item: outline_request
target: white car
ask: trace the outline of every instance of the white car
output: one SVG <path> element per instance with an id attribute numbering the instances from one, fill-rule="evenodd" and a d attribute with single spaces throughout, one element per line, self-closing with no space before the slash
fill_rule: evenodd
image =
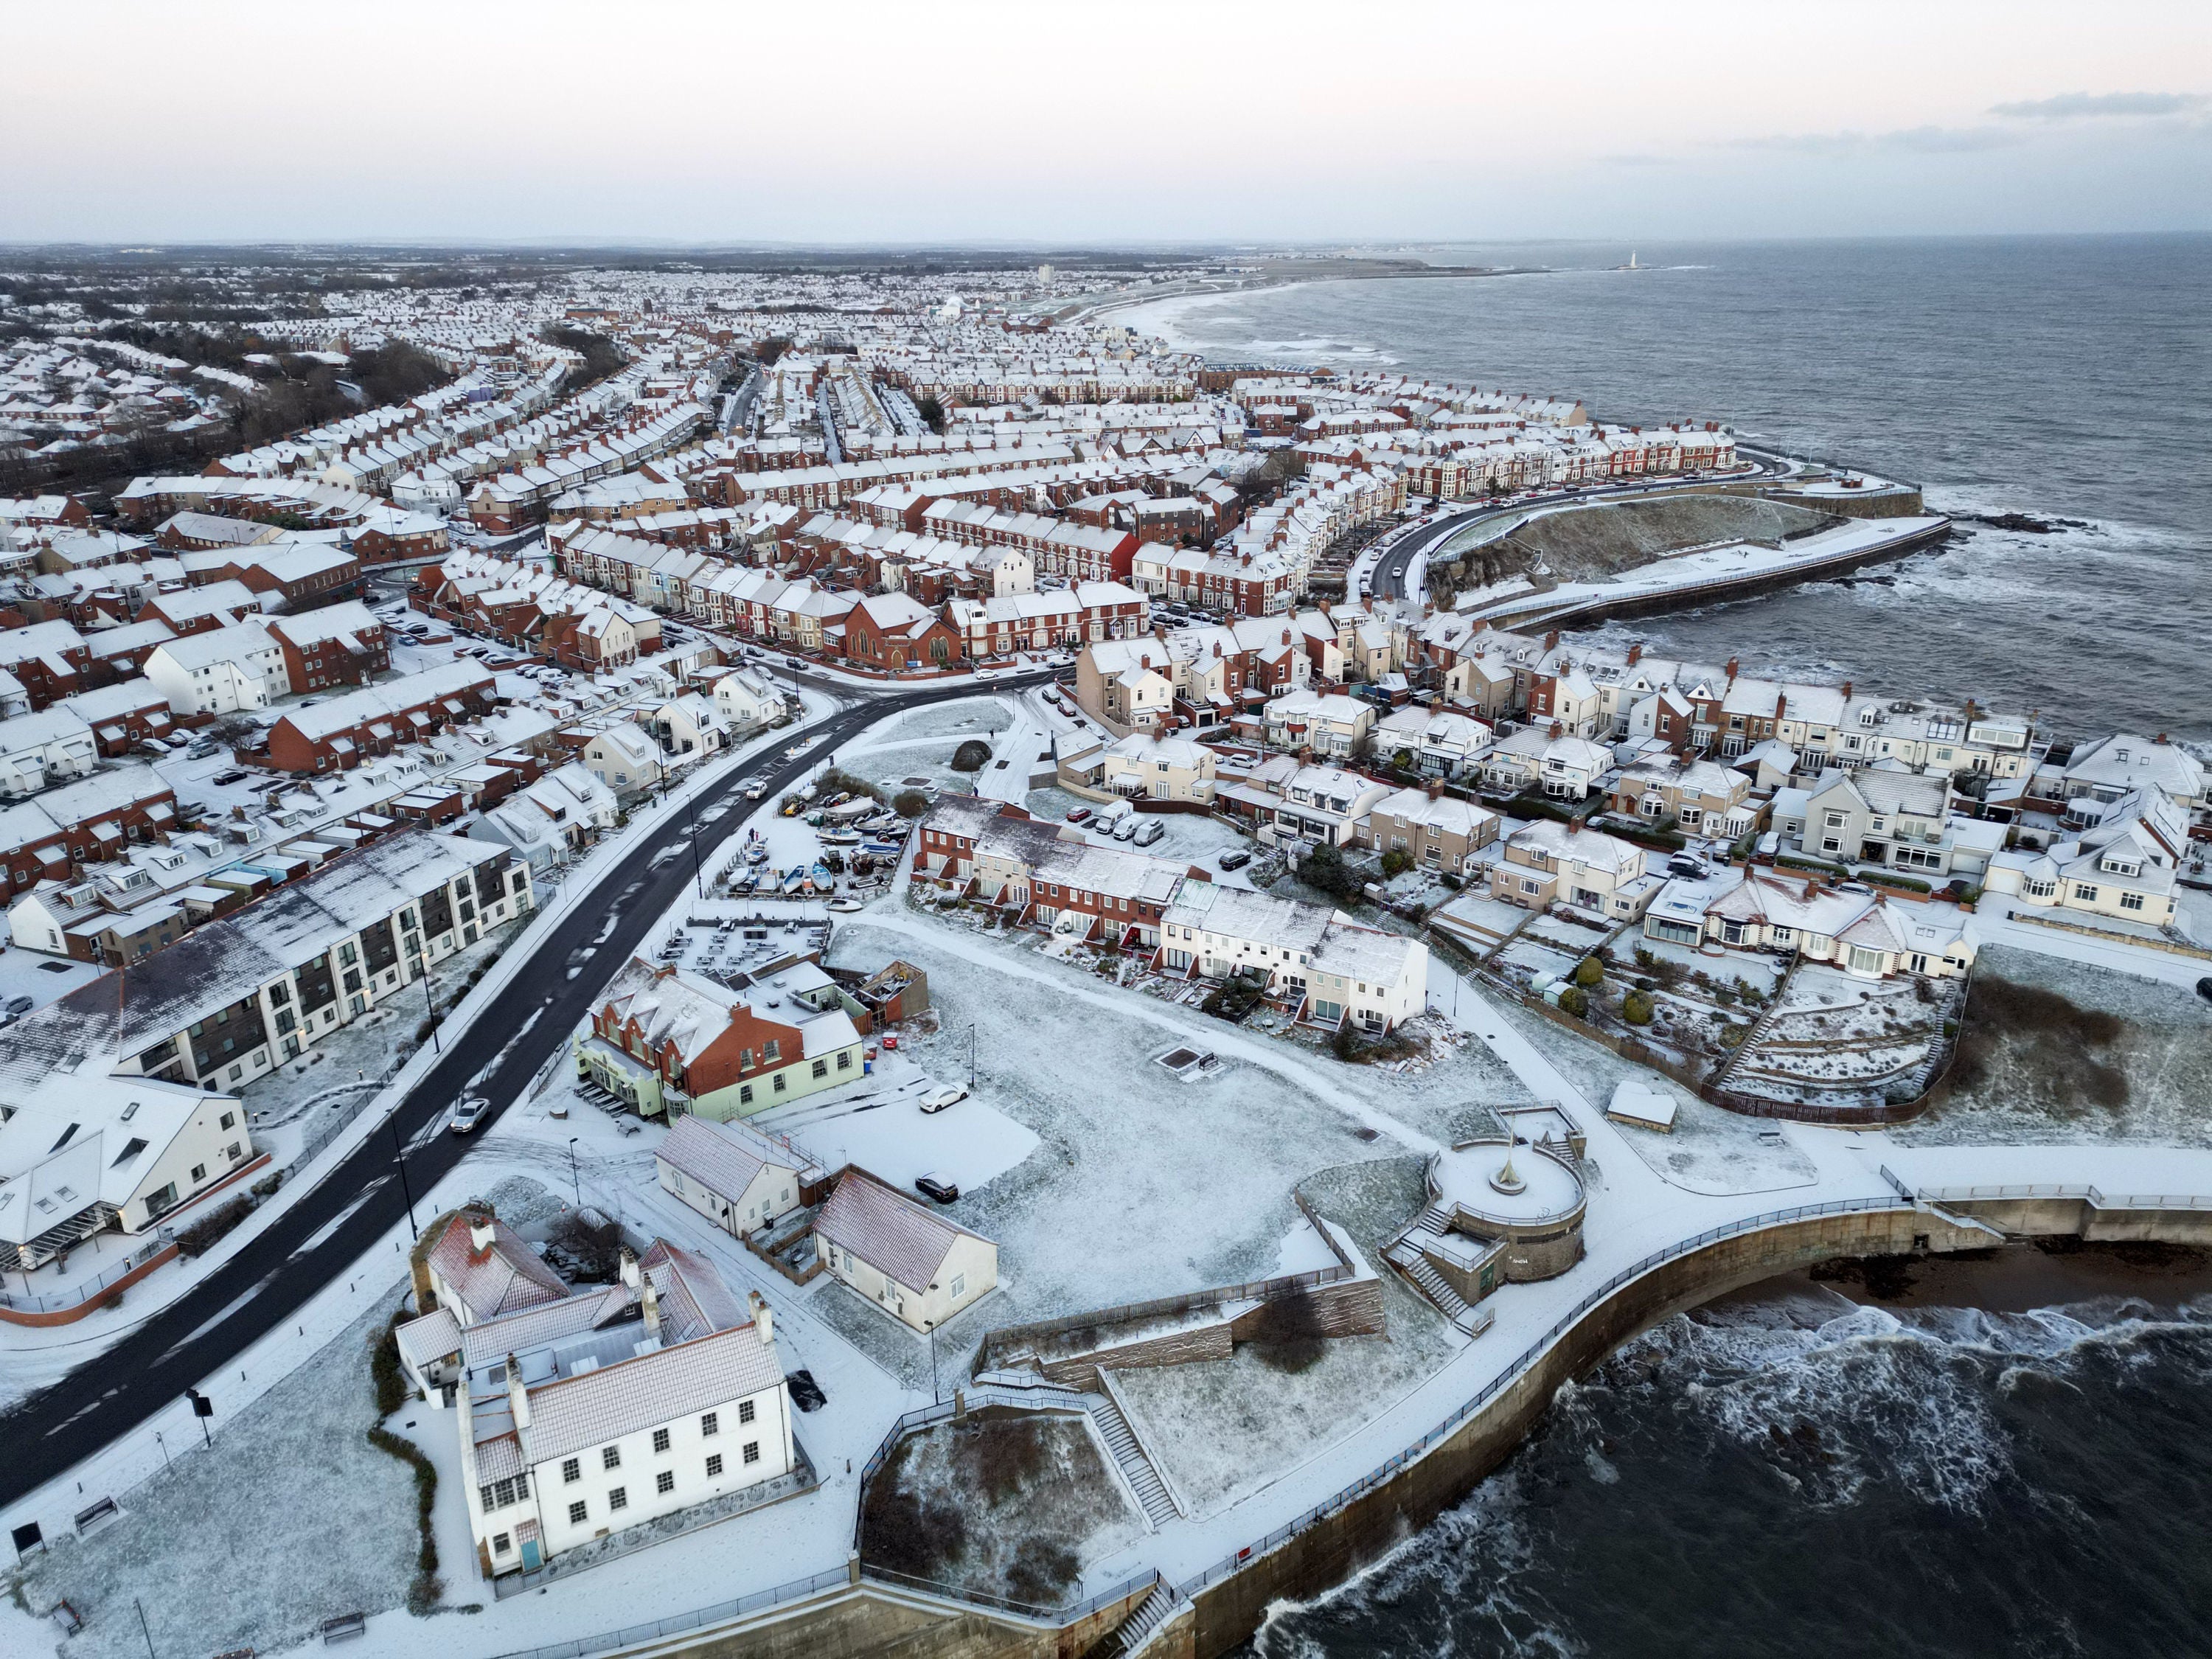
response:
<path id="1" fill-rule="evenodd" d="M 947 1085 L 938 1088 L 924 1097 L 919 1105 L 923 1114 L 933 1114 L 943 1110 L 967 1097 L 968 1091 L 957 1086 Z"/>
<path id="2" fill-rule="evenodd" d="M 471 1095 L 463 1097 L 456 1105 L 450 1127 L 454 1134 L 467 1134 L 474 1132 L 489 1114 L 490 1103 L 485 1097 Z"/>

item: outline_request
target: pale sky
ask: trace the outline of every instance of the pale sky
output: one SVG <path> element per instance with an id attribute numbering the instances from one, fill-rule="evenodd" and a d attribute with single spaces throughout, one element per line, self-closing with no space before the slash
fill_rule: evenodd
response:
<path id="1" fill-rule="evenodd" d="M 2212 4 L 1937 0 L 1838 4 L 1534 3 L 994 3 L 497 1 L 11 0 L 5 14 L 9 84 L 0 101 L 0 240 L 133 242 L 370 239 L 869 242 L 1613 238 L 2212 229 Z"/>

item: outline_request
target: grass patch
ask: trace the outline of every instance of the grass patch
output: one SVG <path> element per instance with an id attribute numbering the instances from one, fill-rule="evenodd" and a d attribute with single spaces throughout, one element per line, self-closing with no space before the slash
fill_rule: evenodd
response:
<path id="1" fill-rule="evenodd" d="M 1984 972 L 1975 977 L 1968 992 L 1962 1029 L 1948 1083 L 1954 1089 L 1973 1089 L 1988 1081 L 2002 1054 L 2057 1098 L 2076 1098 L 2111 1111 L 2126 1105 L 2130 1095 L 2126 1073 L 2094 1051 L 2109 1049 L 2126 1031 L 2125 1021 L 2106 1011 L 2085 1008 L 2059 993 Z"/>

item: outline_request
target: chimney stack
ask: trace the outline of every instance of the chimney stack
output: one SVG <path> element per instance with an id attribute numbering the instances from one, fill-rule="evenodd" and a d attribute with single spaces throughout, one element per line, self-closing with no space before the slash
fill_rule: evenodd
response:
<path id="1" fill-rule="evenodd" d="M 752 1313 L 757 1333 L 763 1346 L 772 1346 L 774 1340 L 774 1317 L 772 1310 L 757 1291 L 748 1292 L 748 1304 Z"/>
<path id="2" fill-rule="evenodd" d="M 1548 652 L 1557 647 L 1561 636 L 1558 629 L 1554 629 L 1547 633 L 1543 643 L 1544 651 Z"/>
<path id="3" fill-rule="evenodd" d="M 505 1364 L 507 1384 L 512 1418 L 517 1431 L 527 1430 L 531 1425 L 531 1414 L 527 1392 L 520 1375 L 519 1361 L 515 1354 L 511 1352 L 506 1355 Z"/>
<path id="4" fill-rule="evenodd" d="M 658 1344 L 661 1338 L 662 1326 L 658 1293 L 649 1277 L 641 1275 L 640 1298 L 645 1328 L 649 1340 Z"/>
<path id="5" fill-rule="evenodd" d="M 1442 780 L 1431 780 L 1426 787 L 1427 798 L 1432 801 L 1441 799 L 1443 787 Z"/>
<path id="6" fill-rule="evenodd" d="M 1725 672 L 1728 681 L 1732 684 L 1739 673 L 1739 660 L 1732 656 L 1725 665 Z"/>
<path id="7" fill-rule="evenodd" d="M 1640 661 L 1643 653 L 1643 647 L 1641 642 L 1632 643 L 1628 650 L 1626 659 L 1627 665 L 1634 666 Z"/>
<path id="8" fill-rule="evenodd" d="M 636 1257 L 628 1246 L 624 1245 L 619 1250 L 619 1278 L 621 1282 L 635 1290 L 640 1287 L 641 1275 Z"/>
<path id="9" fill-rule="evenodd" d="M 493 1217 L 471 1215 L 469 1219 L 470 1248 L 472 1254 L 481 1255 L 489 1251 L 495 1241 L 495 1231 Z"/>
<path id="10" fill-rule="evenodd" d="M 1843 683 L 1841 690 L 1843 697 L 1846 702 L 1851 698 L 1854 688 L 1853 682 L 1848 680 Z"/>

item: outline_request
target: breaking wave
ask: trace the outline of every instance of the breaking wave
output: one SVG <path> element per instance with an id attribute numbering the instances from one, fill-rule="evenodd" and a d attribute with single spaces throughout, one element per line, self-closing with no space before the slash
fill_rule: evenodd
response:
<path id="1" fill-rule="evenodd" d="M 1698 1621 L 1732 1613 L 1730 1652 L 1832 1651 L 2083 1655 L 2129 1652 L 2148 1623 L 2100 1627 L 2094 1606 L 2110 1597 L 2151 1621 L 2212 1592 L 2202 1494 L 2212 1475 L 2205 1384 L 2212 1382 L 2212 1302 L 2162 1310 L 2122 1297 L 2023 1312 L 1863 1306 L 1819 1286 L 1802 1286 L 1674 1319 L 1629 1343 L 1582 1384 L 1564 1388 L 1531 1440 L 1476 1492 L 1355 1581 L 1311 1604 L 1278 1607 L 1250 1647 L 1257 1659 L 1423 1653 L 1555 1658 L 1718 1651 L 1694 1638 Z M 2193 1517 L 2159 1514 L 2156 1541 L 2109 1528 L 2114 1502 L 2170 1487 L 2197 1500 Z M 1875 1591 L 1898 1601 L 1896 1635 L 1861 1621 Z M 1923 1594 L 1945 1598 L 1940 1618 L 1913 1603 Z"/>

